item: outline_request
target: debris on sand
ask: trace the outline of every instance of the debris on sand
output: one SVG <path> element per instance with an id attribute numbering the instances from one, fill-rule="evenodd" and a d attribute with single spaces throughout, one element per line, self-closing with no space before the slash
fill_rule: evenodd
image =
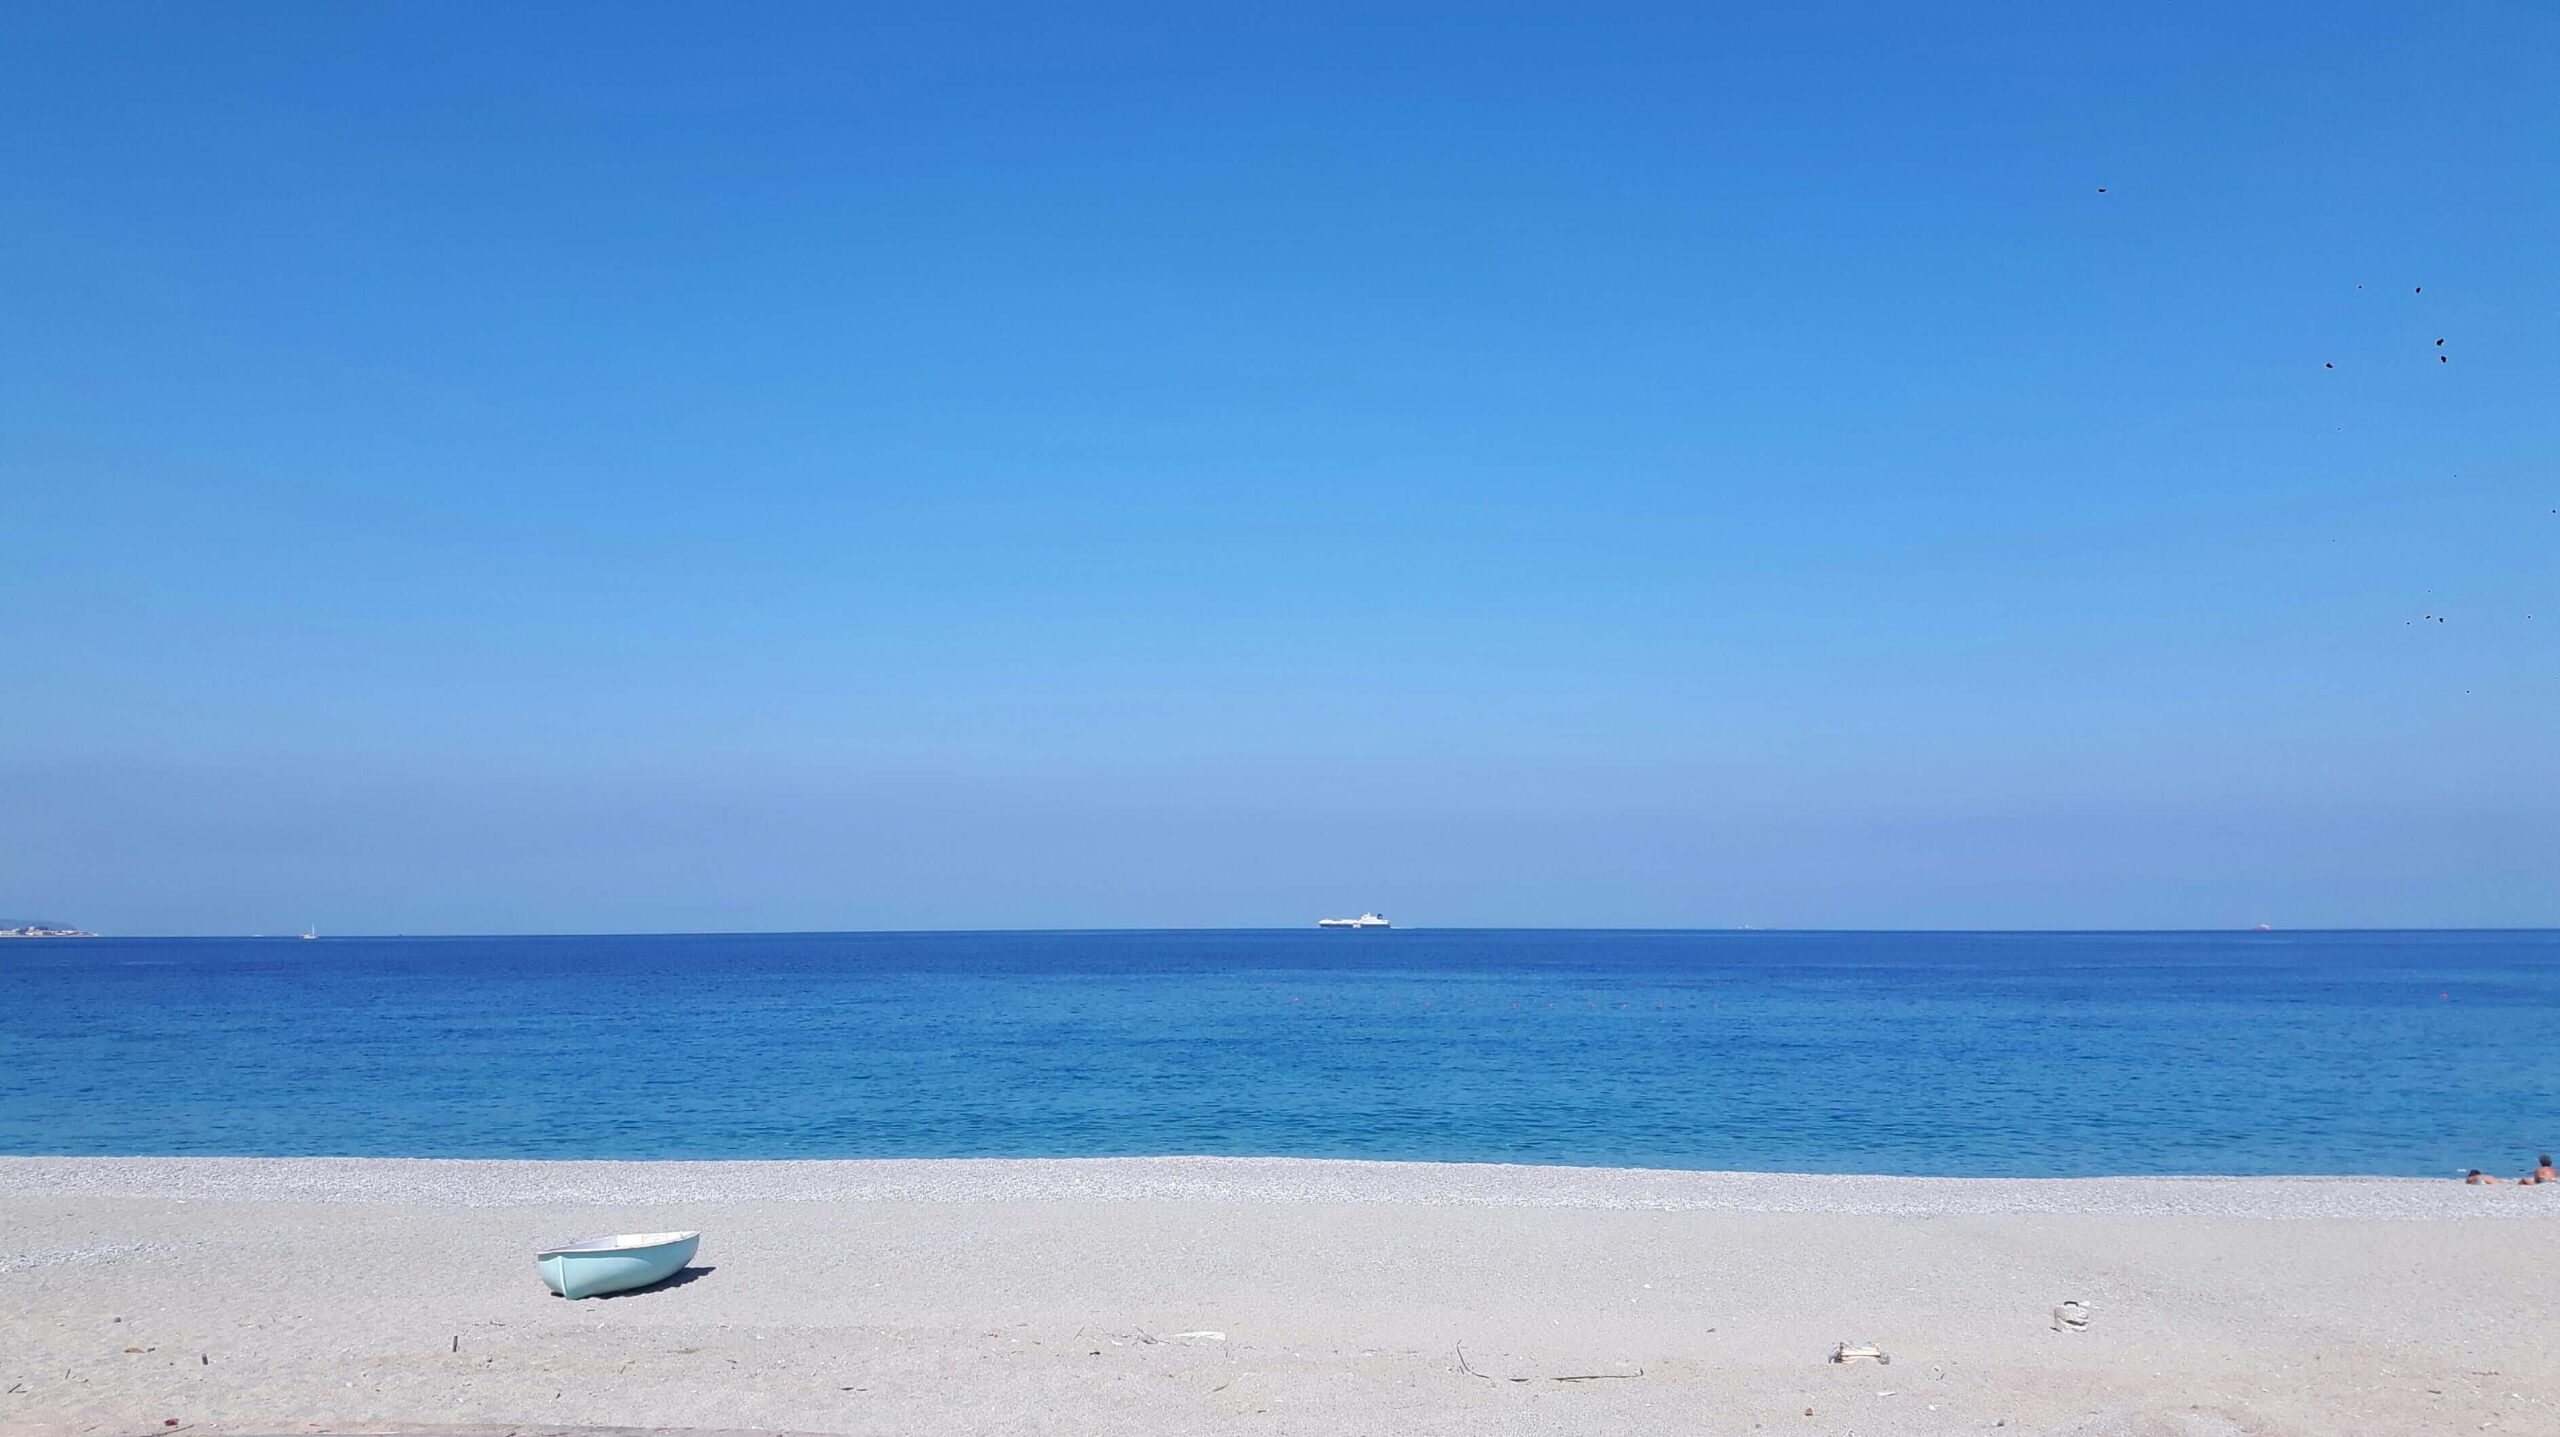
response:
<path id="1" fill-rule="evenodd" d="M 1646 1371 L 1641 1365 L 1630 1372 L 1613 1372 L 1534 1376 L 1500 1376 L 1483 1372 L 1474 1368 L 1464 1351 L 1462 1343 L 1456 1347 L 1457 1370 L 1467 1375 L 1490 1381 L 1524 1384 L 1542 1380 L 1563 1383 L 1573 1383 L 1609 1380 L 1629 1380 L 1645 1377 Z"/>

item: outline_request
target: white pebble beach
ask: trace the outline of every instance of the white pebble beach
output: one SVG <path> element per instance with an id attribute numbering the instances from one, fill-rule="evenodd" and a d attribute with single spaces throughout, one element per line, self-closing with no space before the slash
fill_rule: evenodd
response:
<path id="1" fill-rule="evenodd" d="M 0 1433 L 287 1432 L 612 1427 L 863 1433 L 1971 1433 L 2560 1433 L 2560 1190 L 2379 1178 L 1936 1179 L 1220 1158 L 795 1162 L 588 1162 L 0 1157 Z M 573 1235 L 673 1228 L 704 1232 L 695 1266 L 657 1289 L 573 1303 L 545 1290 L 532 1253 Z M 1880 1346 L 1890 1364 L 1826 1362 L 1840 1342 Z M 2056 1325 L 2065 1299 L 2088 1306 L 2085 1329 Z"/>

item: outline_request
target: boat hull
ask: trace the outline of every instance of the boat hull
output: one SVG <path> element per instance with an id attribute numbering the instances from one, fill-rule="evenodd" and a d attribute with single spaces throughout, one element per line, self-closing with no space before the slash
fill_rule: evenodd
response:
<path id="1" fill-rule="evenodd" d="M 539 1253 L 536 1261 L 548 1288 L 559 1296 L 575 1299 L 631 1290 L 663 1281 L 683 1268 L 699 1248 L 699 1233 L 671 1234 L 665 1241 L 636 1246 L 601 1246 L 575 1245 Z"/>

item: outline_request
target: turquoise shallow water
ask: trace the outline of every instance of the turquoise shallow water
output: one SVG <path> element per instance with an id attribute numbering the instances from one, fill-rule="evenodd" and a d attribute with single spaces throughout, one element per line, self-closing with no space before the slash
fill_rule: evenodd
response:
<path id="1" fill-rule="evenodd" d="M 1949 1174 L 2510 1172 L 2560 1143 L 2560 933 L 1902 934 L 1311 931 L 262 940 L 75 940 L 0 943 L 0 1152 L 83 1154 L 362 1154 L 634 1158 L 1211 1153 Z"/>

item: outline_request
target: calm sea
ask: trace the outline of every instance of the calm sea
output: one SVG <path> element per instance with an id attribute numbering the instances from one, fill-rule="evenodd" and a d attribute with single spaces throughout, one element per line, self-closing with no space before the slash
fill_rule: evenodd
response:
<path id="1" fill-rule="evenodd" d="M 1929 1174 L 2440 1173 L 2476 1164 L 2507 1172 L 2560 1143 L 2560 934 L 2545 932 L 2213 934 L 1924 934 L 1310 930 L 1278 931 L 0 942 L 0 1152 L 76 1154 L 364 1154 L 568 1157 L 1256 1154 Z"/>

